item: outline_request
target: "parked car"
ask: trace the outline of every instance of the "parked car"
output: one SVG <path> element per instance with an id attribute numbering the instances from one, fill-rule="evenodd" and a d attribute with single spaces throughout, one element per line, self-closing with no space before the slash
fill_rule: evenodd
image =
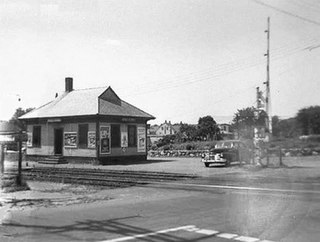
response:
<path id="1" fill-rule="evenodd" d="M 223 165 L 228 166 L 233 162 L 246 162 L 248 163 L 250 161 L 251 151 L 246 145 L 246 144 L 238 140 L 230 140 L 226 141 L 220 141 L 214 146 L 216 147 L 212 149 L 207 152 L 203 153 L 201 161 L 204 163 L 205 167 L 209 167 L 211 163 L 212 164 L 219 164 Z"/>

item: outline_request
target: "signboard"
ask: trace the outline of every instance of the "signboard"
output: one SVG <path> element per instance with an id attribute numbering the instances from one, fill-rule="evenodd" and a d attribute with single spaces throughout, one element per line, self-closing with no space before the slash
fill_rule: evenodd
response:
<path id="1" fill-rule="evenodd" d="M 127 131 L 121 131 L 121 147 L 123 148 L 128 147 L 128 135 Z"/>
<path id="2" fill-rule="evenodd" d="M 124 122 L 136 122 L 136 119 L 134 118 L 121 118 L 121 121 Z"/>
<path id="3" fill-rule="evenodd" d="M 110 138 L 110 126 L 101 126 L 100 129 L 100 154 L 109 154 L 111 153 L 110 146 L 111 145 Z"/>
<path id="4" fill-rule="evenodd" d="M 27 132 L 27 147 L 32 147 L 32 132 Z"/>
<path id="5" fill-rule="evenodd" d="M 47 119 L 49 120 L 46 122 L 51 123 L 61 122 L 61 119 L 59 118 L 55 118 L 53 119 Z"/>
<path id="6" fill-rule="evenodd" d="M 64 147 L 67 148 L 77 148 L 77 133 L 75 132 L 65 132 L 64 135 Z"/>
<path id="7" fill-rule="evenodd" d="M 144 127 L 138 127 L 137 130 L 137 140 L 138 148 L 138 152 L 146 152 L 146 131 Z"/>
<path id="8" fill-rule="evenodd" d="M 96 148 L 96 132 L 94 131 L 89 131 L 88 134 L 88 148 L 94 148 L 92 149 Z"/>

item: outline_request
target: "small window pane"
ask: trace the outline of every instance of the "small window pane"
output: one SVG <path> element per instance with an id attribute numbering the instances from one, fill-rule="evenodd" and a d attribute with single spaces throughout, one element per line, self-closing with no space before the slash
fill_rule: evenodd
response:
<path id="1" fill-rule="evenodd" d="M 88 124 L 80 124 L 79 127 L 79 148 L 87 148 L 88 134 Z"/>
<path id="2" fill-rule="evenodd" d="M 120 147 L 121 140 L 120 131 L 120 125 L 111 125 L 111 147 Z"/>
<path id="3" fill-rule="evenodd" d="M 33 142 L 32 145 L 35 147 L 40 147 L 41 145 L 41 126 L 34 126 L 33 129 L 33 140 L 32 138 Z"/>
<path id="4" fill-rule="evenodd" d="M 137 131 L 136 126 L 132 125 L 129 125 L 128 128 L 128 146 L 131 147 L 136 147 L 137 145 Z"/>

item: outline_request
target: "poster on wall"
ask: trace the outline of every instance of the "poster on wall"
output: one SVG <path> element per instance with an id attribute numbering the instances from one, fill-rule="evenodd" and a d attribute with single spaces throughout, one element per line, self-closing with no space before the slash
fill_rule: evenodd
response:
<path id="1" fill-rule="evenodd" d="M 64 135 L 64 147 L 67 148 L 77 148 L 77 133 L 75 132 L 65 132 Z"/>
<path id="2" fill-rule="evenodd" d="M 122 131 L 121 134 L 121 147 L 124 148 L 128 147 L 128 135 L 127 131 Z"/>
<path id="3" fill-rule="evenodd" d="M 100 154 L 110 154 L 110 126 L 101 126 L 100 129 Z"/>
<path id="4" fill-rule="evenodd" d="M 89 131 L 88 134 L 88 148 L 94 148 L 92 149 L 96 148 L 96 132 L 94 131 Z"/>
<path id="5" fill-rule="evenodd" d="M 137 130 L 137 138 L 138 148 L 138 152 L 146 152 L 146 135 L 145 128 L 143 127 L 138 127 Z"/>
<path id="6" fill-rule="evenodd" d="M 32 147 L 32 132 L 27 132 L 27 147 Z"/>

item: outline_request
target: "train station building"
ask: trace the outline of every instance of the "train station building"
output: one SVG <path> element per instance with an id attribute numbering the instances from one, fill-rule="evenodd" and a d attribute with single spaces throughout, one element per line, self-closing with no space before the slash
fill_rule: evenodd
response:
<path id="1" fill-rule="evenodd" d="M 63 94 L 57 97 L 52 101 L 18 118 L 26 123 L 28 139 L 27 144 L 27 157 L 39 160 L 45 159 L 58 162 L 63 161 L 84 161 L 91 162 L 96 160 L 101 164 L 107 164 L 108 162 L 137 159 L 141 159 L 145 160 L 147 157 L 147 122 L 155 117 L 124 101 L 118 97 L 111 87 L 97 88 L 92 88 L 73 90 L 73 78 L 65 78 L 65 90 Z"/>

